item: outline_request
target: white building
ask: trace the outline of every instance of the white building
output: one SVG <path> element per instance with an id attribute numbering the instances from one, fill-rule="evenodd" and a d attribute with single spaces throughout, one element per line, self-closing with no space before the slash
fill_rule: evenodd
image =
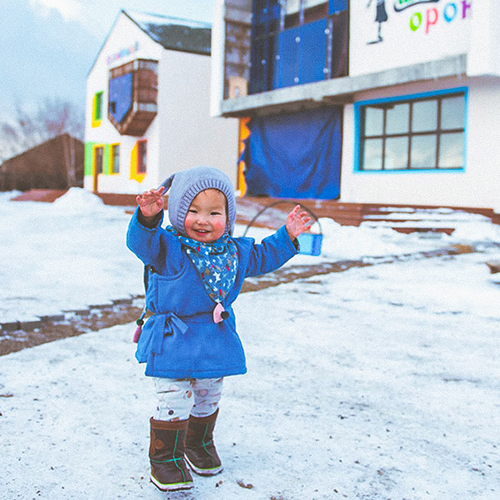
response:
<path id="1" fill-rule="evenodd" d="M 213 27 L 212 61 L 214 65 L 212 107 L 213 116 L 248 118 L 249 137 L 245 142 L 245 175 L 248 193 L 283 197 L 337 199 L 344 202 L 492 208 L 500 213 L 500 29 L 499 0 L 218 0 Z"/>
<path id="2" fill-rule="evenodd" d="M 84 185 L 86 189 L 108 193 L 139 193 L 156 186 L 175 171 L 201 165 L 212 165 L 226 172 L 236 185 L 238 121 L 210 117 L 210 60 L 211 28 L 209 24 L 170 18 L 163 16 L 121 11 L 97 56 L 87 78 L 85 152 L 85 172 Z"/>

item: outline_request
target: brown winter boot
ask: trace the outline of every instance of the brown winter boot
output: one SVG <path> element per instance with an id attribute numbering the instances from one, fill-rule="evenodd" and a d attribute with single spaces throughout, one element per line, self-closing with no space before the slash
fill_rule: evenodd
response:
<path id="1" fill-rule="evenodd" d="M 217 474 L 223 470 L 220 459 L 215 448 L 213 441 L 213 432 L 218 413 L 218 409 L 215 413 L 207 417 L 200 417 L 190 416 L 186 442 L 186 459 L 189 465 L 194 472 L 203 476 L 211 476 Z"/>
<path id="2" fill-rule="evenodd" d="M 171 491 L 189 489 L 193 487 L 193 480 L 184 459 L 184 451 L 188 420 L 176 421 L 171 422 L 155 420 L 152 417 L 150 421 L 151 427 L 151 437 L 149 454 L 151 466 L 151 480 L 161 491 Z"/>

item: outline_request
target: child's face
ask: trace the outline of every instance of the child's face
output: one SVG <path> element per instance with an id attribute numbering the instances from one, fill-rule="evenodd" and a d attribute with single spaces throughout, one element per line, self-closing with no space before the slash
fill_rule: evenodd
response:
<path id="1" fill-rule="evenodd" d="M 226 229 L 227 218 L 226 207 L 226 199 L 223 193 L 215 189 L 208 189 L 199 193 L 192 202 L 186 216 L 184 224 L 187 236 L 197 241 L 208 243 L 215 241 L 223 235 Z"/>

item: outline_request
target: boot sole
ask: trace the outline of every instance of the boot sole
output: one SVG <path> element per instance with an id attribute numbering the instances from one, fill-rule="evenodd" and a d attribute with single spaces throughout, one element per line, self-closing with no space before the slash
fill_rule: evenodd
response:
<path id="1" fill-rule="evenodd" d="M 185 460 L 193 472 L 194 472 L 198 475 L 203 476 L 213 476 L 218 474 L 223 471 L 223 467 L 222 465 L 216 468 L 210 469 L 200 469 L 193 465 L 187 456 L 184 456 Z"/>
<path id="2" fill-rule="evenodd" d="M 190 482 L 191 483 L 183 483 L 167 484 L 163 484 L 161 483 L 152 476 L 149 477 L 151 481 L 156 487 L 162 491 L 172 491 L 185 490 L 190 489 L 194 487 L 194 483 Z"/>

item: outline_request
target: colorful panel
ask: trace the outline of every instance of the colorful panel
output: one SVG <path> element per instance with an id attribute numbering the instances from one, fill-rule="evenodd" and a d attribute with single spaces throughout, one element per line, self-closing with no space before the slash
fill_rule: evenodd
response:
<path id="1" fill-rule="evenodd" d="M 94 142 L 86 142 L 85 144 L 84 157 L 84 176 L 88 176 L 92 175 L 93 171 L 93 148 L 95 144 Z"/>
<path id="2" fill-rule="evenodd" d="M 306 83 L 320 81 L 325 79 L 327 36 L 325 32 L 327 28 L 327 20 L 323 19 L 318 21 L 307 24 L 300 27 L 300 38 L 298 63 L 299 73 L 298 77 L 301 84 Z"/>
<path id="3" fill-rule="evenodd" d="M 246 146 L 246 142 L 250 134 L 250 130 L 248 126 L 250 118 L 246 117 L 239 120 L 239 140 L 238 155 L 239 159 L 238 164 L 237 187 L 240 193 L 240 196 L 244 196 L 246 192 L 247 188 L 244 173 L 245 168 L 244 155 L 244 151 Z"/>
<path id="4" fill-rule="evenodd" d="M 139 145 L 141 141 L 135 142 L 135 144 L 131 152 L 130 176 L 131 180 L 135 180 L 138 182 L 142 182 L 145 176 L 145 172 L 143 173 L 139 172 Z"/>
<path id="5" fill-rule="evenodd" d="M 279 45 L 279 58 L 276 63 L 274 84 L 274 88 L 281 88 L 296 85 L 298 83 L 298 56 L 300 37 L 300 27 L 295 27 L 282 32 L 278 35 Z"/>
<path id="6" fill-rule="evenodd" d="M 100 126 L 102 119 L 103 91 L 96 93 L 93 98 L 92 111 L 92 127 L 96 127 Z"/>

